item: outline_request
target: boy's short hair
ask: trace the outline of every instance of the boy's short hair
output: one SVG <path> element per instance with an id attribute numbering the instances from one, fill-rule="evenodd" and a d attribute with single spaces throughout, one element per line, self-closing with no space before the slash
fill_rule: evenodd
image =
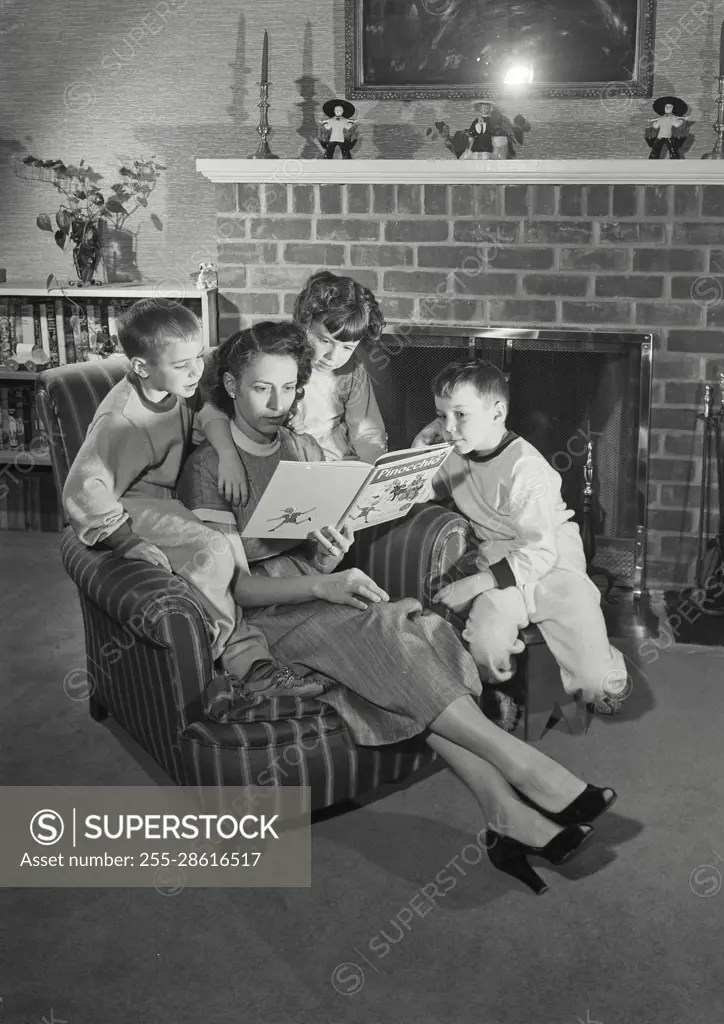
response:
<path id="1" fill-rule="evenodd" d="M 447 365 L 437 374 L 432 383 L 434 397 L 449 397 L 457 387 L 467 384 L 472 384 L 480 396 L 495 401 L 503 401 L 509 408 L 509 387 L 505 376 L 500 369 L 490 362 L 480 359 L 454 362 Z"/>
<path id="2" fill-rule="evenodd" d="M 151 297 L 139 300 L 130 307 L 119 321 L 118 340 L 127 358 L 143 358 L 152 362 L 168 342 L 175 340 L 190 340 L 201 328 L 201 323 L 192 310 L 177 300 Z"/>

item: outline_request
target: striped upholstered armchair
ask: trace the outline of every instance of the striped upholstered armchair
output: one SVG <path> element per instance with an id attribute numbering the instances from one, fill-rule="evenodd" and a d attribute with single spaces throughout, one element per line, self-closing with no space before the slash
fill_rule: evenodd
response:
<path id="1" fill-rule="evenodd" d="M 421 737 L 391 747 L 356 747 L 339 715 L 315 699 L 276 698 L 250 711 L 247 722 L 221 725 L 204 719 L 201 694 L 214 673 L 202 610 L 191 587 L 175 586 L 172 608 L 166 600 L 171 575 L 157 566 L 116 558 L 112 553 L 86 548 L 68 526 L 60 539 L 64 567 L 78 588 L 84 625 L 88 673 L 91 686 L 90 713 L 98 722 L 110 714 L 178 784 L 195 786 L 310 785 L 312 810 L 318 810 L 391 782 L 398 781 L 434 757 Z M 467 524 L 459 515 L 433 505 L 422 506 L 406 520 L 363 531 L 354 547 L 359 565 L 390 593 L 390 597 L 414 596 L 427 605 L 449 568 L 460 558 L 466 546 Z M 98 403 L 129 368 L 123 356 L 99 362 L 73 364 L 42 372 L 37 383 L 38 408 L 49 437 L 55 483 L 60 491 Z"/>

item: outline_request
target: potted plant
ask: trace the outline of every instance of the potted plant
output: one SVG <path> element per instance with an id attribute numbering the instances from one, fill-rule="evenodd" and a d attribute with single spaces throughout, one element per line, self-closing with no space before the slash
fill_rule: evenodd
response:
<path id="1" fill-rule="evenodd" d="M 122 234 L 125 222 L 141 207 L 147 207 L 149 196 L 155 189 L 160 173 L 165 167 L 157 163 L 153 157 L 147 160 L 134 160 L 132 164 L 121 166 L 118 172 L 119 180 L 107 188 L 101 189 L 98 183 L 102 177 L 81 159 L 79 166 L 67 165 L 61 160 L 44 160 L 28 155 L 20 162 L 31 171 L 29 175 L 21 173 L 16 162 L 15 173 L 24 180 L 43 181 L 53 186 L 63 197 L 54 217 L 55 225 L 48 214 L 40 213 L 35 221 L 41 230 L 52 232 L 59 247 L 64 250 L 69 242 L 72 246 L 72 254 L 79 285 L 94 283 L 94 275 L 104 253 L 104 244 L 110 236 Z M 117 280 L 117 266 L 105 267 L 110 278 Z M 160 230 L 160 220 L 152 216 L 153 225 Z"/>

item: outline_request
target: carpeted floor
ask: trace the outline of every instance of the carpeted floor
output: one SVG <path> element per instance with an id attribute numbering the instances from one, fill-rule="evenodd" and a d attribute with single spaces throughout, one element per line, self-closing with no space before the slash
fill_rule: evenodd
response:
<path id="1" fill-rule="evenodd" d="M 300 1024 L 308 1022 L 469 1022 L 484 1024 L 690 1024 L 720 1020 L 724 994 L 720 957 L 724 898 L 715 869 L 724 857 L 724 792 L 721 755 L 724 650 L 673 646 L 649 658 L 620 720 L 595 720 L 586 734 L 574 736 L 560 727 L 547 733 L 539 746 L 591 781 L 613 785 L 621 795 L 585 853 L 566 869 L 539 868 L 552 890 L 540 899 L 483 863 L 467 865 L 458 856 L 481 826 L 472 797 L 444 770 L 368 805 L 315 824 L 313 831 L 313 887 L 305 890 L 185 890 L 168 899 L 151 890 L 0 890 L 0 1019 L 3 1024 L 227 1024 Z M 61 687 L 65 674 L 84 663 L 81 622 L 74 590 L 60 567 L 56 538 L 4 533 L 0 542 L 0 649 L 2 653 L 0 785 L 151 784 L 165 780 L 140 752 L 114 730 L 90 721 L 85 705 L 71 702 Z M 416 895 L 456 856 L 455 884 L 434 910 L 399 927 Z"/>

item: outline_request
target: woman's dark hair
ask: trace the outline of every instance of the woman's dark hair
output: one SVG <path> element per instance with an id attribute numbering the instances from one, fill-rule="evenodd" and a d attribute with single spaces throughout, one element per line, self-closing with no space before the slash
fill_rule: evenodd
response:
<path id="1" fill-rule="evenodd" d="M 374 344 L 379 340 L 385 327 L 385 321 L 377 301 L 372 291 L 351 278 L 338 276 L 328 271 L 319 271 L 310 277 L 296 299 L 293 315 L 295 320 L 307 329 L 315 322 L 319 322 L 338 340 L 344 343 L 361 343 Z"/>
<path id="2" fill-rule="evenodd" d="M 290 418 L 304 394 L 304 387 L 311 375 L 313 351 L 303 328 L 298 324 L 290 321 L 272 322 L 267 321 L 233 334 L 215 349 L 203 375 L 201 384 L 203 397 L 231 418 L 234 414 L 233 402 L 226 389 L 223 378 L 225 373 L 229 373 L 238 382 L 245 369 L 257 355 L 265 354 L 292 357 L 296 362 L 298 367 L 296 399 L 290 411 Z"/>

